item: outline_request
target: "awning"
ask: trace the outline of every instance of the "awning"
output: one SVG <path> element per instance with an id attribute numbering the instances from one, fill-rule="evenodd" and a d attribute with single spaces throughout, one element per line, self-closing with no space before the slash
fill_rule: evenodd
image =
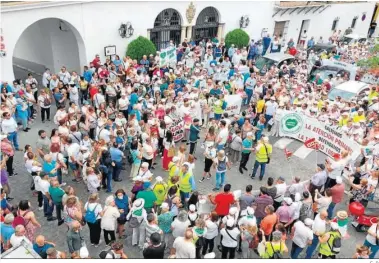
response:
<path id="1" fill-rule="evenodd" d="M 287 13 L 291 15 L 294 14 L 294 15 L 307 14 L 311 12 L 314 14 L 318 13 L 319 15 L 329 7 L 332 5 L 328 4 L 324 3 L 326 4 L 316 4 L 300 6 L 275 6 L 274 11 L 274 15 L 273 13 L 272 17 L 278 16 L 282 16 Z M 322 2 L 317 2 L 320 3 Z"/>

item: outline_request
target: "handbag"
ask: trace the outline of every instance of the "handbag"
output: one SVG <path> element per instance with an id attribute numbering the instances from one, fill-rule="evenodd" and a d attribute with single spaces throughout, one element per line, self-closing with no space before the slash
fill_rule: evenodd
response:
<path id="1" fill-rule="evenodd" d="M 140 223 L 136 217 L 131 217 L 129 221 L 129 227 L 131 228 L 135 228 L 139 227 L 143 220 L 142 219 Z"/>
<path id="2" fill-rule="evenodd" d="M 167 156 L 170 157 L 174 157 L 175 155 L 175 147 L 171 146 L 168 151 L 168 152 Z"/>
<path id="3" fill-rule="evenodd" d="M 270 159 L 267 148 L 265 144 L 263 144 L 265 148 L 267 157 L 267 161 L 266 164 L 269 164 L 270 163 Z"/>

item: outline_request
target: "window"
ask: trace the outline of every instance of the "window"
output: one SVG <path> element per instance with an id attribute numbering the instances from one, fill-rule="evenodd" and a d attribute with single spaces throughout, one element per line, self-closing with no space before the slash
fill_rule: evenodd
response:
<path id="1" fill-rule="evenodd" d="M 357 21 L 357 17 L 354 17 L 352 21 L 351 28 L 354 29 Z"/>
<path id="2" fill-rule="evenodd" d="M 333 31 L 337 29 L 338 21 L 336 18 L 334 21 L 333 19 L 332 30 Z"/>

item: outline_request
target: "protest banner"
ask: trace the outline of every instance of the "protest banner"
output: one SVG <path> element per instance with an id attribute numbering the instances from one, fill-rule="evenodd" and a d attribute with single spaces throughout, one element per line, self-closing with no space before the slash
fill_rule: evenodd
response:
<path id="1" fill-rule="evenodd" d="M 242 97 L 239 95 L 228 95 L 224 97 L 227 104 L 227 106 L 224 112 L 228 113 L 229 115 L 230 116 L 231 116 L 235 114 L 239 114 L 241 110 L 242 101 Z"/>
<path id="2" fill-rule="evenodd" d="M 160 67 L 164 66 L 165 65 L 175 66 L 177 61 L 176 52 L 176 48 L 174 47 L 167 47 L 169 48 L 162 49 L 160 52 L 160 58 L 159 63 Z"/>
<path id="3" fill-rule="evenodd" d="M 300 113 L 294 112 L 286 112 L 281 119 L 279 131 L 280 136 L 290 137 L 305 142 L 312 138 L 315 138 L 315 142 L 317 142 L 318 150 L 333 158 L 338 154 L 339 156 L 343 150 L 351 151 L 353 160 L 354 160 L 359 156 L 361 147 L 357 142 L 348 137 L 340 130 L 338 126 L 331 126 L 321 122 L 316 119 L 308 117 Z"/>
<path id="4" fill-rule="evenodd" d="M 172 132 L 174 142 L 176 142 L 181 141 L 184 137 L 184 122 L 182 118 L 175 118 L 171 121 L 173 122 L 169 124 L 167 128 Z"/>

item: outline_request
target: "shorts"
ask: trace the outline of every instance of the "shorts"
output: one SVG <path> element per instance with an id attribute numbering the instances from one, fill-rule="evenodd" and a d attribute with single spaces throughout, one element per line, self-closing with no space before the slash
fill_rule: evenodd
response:
<path id="1" fill-rule="evenodd" d="M 216 114 L 215 112 L 214 117 L 215 120 L 220 120 L 222 115 L 223 114 Z"/>
<path id="2" fill-rule="evenodd" d="M 78 165 L 75 163 L 73 163 L 69 162 L 68 164 L 70 168 L 74 171 L 78 170 Z"/>

